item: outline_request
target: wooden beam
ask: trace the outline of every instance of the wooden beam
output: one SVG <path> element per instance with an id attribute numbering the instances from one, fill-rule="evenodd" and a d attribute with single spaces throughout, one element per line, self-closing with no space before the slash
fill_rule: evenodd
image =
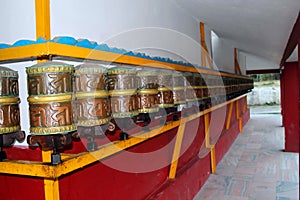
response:
<path id="1" fill-rule="evenodd" d="M 206 57 L 204 51 L 205 53 L 205 47 L 204 49 L 205 43 L 205 34 L 204 23 L 200 22 L 200 36 L 201 52 L 201 63 L 202 67 L 206 67 Z"/>
<path id="2" fill-rule="evenodd" d="M 172 160 L 169 173 L 169 177 L 170 179 L 174 179 L 176 176 L 178 162 L 179 160 L 181 147 L 184 133 L 186 123 L 186 119 L 183 118 L 181 121 L 180 125 L 177 132 L 175 144 L 173 152 Z"/>
<path id="3" fill-rule="evenodd" d="M 205 26 L 203 22 L 200 22 L 200 34 L 201 50 L 201 65 L 204 67 L 206 67 L 206 60 L 208 63 L 210 68 L 213 69 L 214 67 L 213 68 L 213 63 L 211 57 L 208 52 L 208 49 L 206 44 L 205 33 Z"/>
<path id="4" fill-rule="evenodd" d="M 213 174 L 216 174 L 216 161 L 215 150 L 215 146 L 210 143 L 210 113 L 208 113 L 204 115 L 204 123 L 205 139 L 205 146 L 210 149 L 211 165 L 211 169 Z"/>
<path id="5" fill-rule="evenodd" d="M 230 105 L 227 118 L 226 126 L 226 130 L 229 130 L 230 129 L 230 125 L 232 113 L 233 107 L 233 102 L 231 102 Z"/>
<path id="6" fill-rule="evenodd" d="M 258 70 L 246 70 L 246 74 L 248 75 L 255 74 L 267 74 L 276 73 L 280 73 L 281 70 L 279 69 L 262 69 Z"/>
<path id="7" fill-rule="evenodd" d="M 283 55 L 280 64 L 280 70 L 284 65 L 284 64 L 286 61 L 290 56 L 296 47 L 300 38 L 300 10 L 298 16 L 298 17 L 295 23 L 291 33 L 287 44 Z M 288 29 L 287 31 L 289 31 Z"/>
<path id="8" fill-rule="evenodd" d="M 245 114 L 247 110 L 247 96 L 244 97 L 244 102 L 243 107 L 242 114 Z"/>
<path id="9" fill-rule="evenodd" d="M 240 66 L 238 61 L 238 57 L 237 50 L 238 49 L 234 48 L 234 65 L 235 73 L 238 74 L 242 74 L 241 71 Z"/>
<path id="10" fill-rule="evenodd" d="M 239 100 L 238 100 L 234 103 L 236 103 L 236 118 L 238 122 L 239 126 L 239 131 L 241 134 L 242 131 L 242 127 L 243 129 L 242 124 L 242 118 L 240 117 L 239 104 Z"/>

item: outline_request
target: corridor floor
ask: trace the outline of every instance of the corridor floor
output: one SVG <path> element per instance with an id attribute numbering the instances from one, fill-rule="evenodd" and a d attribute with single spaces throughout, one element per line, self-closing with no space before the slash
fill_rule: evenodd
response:
<path id="1" fill-rule="evenodd" d="M 281 125 L 281 115 L 273 112 L 270 115 L 263 112 L 252 113 L 251 118 L 244 128 L 242 132 L 238 137 L 217 167 L 217 173 L 211 175 L 203 187 L 195 197 L 194 200 L 299 200 L 299 153 L 288 153 L 283 151 L 284 147 L 284 131 Z"/>

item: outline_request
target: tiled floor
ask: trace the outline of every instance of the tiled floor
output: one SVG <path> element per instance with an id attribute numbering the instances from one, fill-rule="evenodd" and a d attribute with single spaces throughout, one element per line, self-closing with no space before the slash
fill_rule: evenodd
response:
<path id="1" fill-rule="evenodd" d="M 251 118 L 228 152 L 218 165 L 216 175 L 211 175 L 203 187 L 193 200 L 299 200 L 299 153 L 288 153 L 283 151 L 284 147 L 284 133 L 281 124 L 281 114 L 276 114 L 252 113 Z"/>

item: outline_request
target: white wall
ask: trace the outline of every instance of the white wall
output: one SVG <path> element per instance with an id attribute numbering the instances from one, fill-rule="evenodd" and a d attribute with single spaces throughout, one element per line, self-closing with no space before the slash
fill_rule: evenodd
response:
<path id="1" fill-rule="evenodd" d="M 246 73 L 246 59 L 247 61 L 246 55 L 245 55 L 241 52 L 238 50 L 238 60 L 241 71 L 244 76 Z"/>
<path id="2" fill-rule="evenodd" d="M 109 45 L 130 50 L 157 49 L 162 49 L 171 53 L 175 53 L 193 63 L 199 63 L 201 53 L 197 50 L 199 42 L 199 27 L 198 22 L 188 15 L 179 7 L 170 0 L 128 0 L 130 1 L 116 0 L 104 1 L 88 0 L 84 1 L 80 0 L 62 0 L 58 1 L 51 1 L 51 20 L 52 36 L 70 35 L 76 38 L 87 38 L 94 41 L 106 43 Z M 169 55 L 175 59 L 176 56 Z"/>
<path id="3" fill-rule="evenodd" d="M 60 36 L 71 36 L 77 39 L 84 38 L 94 41 L 129 50 L 145 52 L 153 56 L 158 56 L 169 57 L 176 60 L 181 60 L 200 65 L 201 63 L 201 52 L 199 22 L 195 19 L 184 9 L 174 1 L 170 0 L 112 0 L 108 1 L 100 0 L 51 0 L 50 8 L 51 14 L 51 37 Z M 1 0 L 0 7 L 0 43 L 7 43 L 11 44 L 20 39 L 30 39 L 35 40 L 35 0 Z M 215 35 L 211 36 L 211 29 L 207 26 L 205 26 L 206 43 L 208 48 L 209 54 L 212 55 L 215 63 L 219 68 L 225 71 L 234 72 L 233 47 L 223 39 Z M 6 65 L 15 70 L 19 71 L 20 79 L 20 88 L 22 125 L 22 129 L 29 133 L 29 127 L 27 97 L 27 88 L 25 66 L 29 66 L 34 64 L 34 62 L 21 63 Z M 252 64 L 250 59 L 246 58 L 246 65 Z"/>
<path id="4" fill-rule="evenodd" d="M 201 49 L 199 43 L 200 38 L 199 23 L 171 0 L 126 0 L 112 0 L 108 1 L 100 0 L 51 0 L 51 37 L 60 36 L 72 36 L 77 39 L 84 38 L 113 46 L 130 50 L 134 50 L 147 52 L 154 56 L 166 56 L 178 60 L 182 60 L 197 64 L 201 64 Z M 1 0 L 0 7 L 0 43 L 6 43 L 11 44 L 20 39 L 30 39 L 35 40 L 35 7 L 34 0 Z M 29 118 L 27 98 L 27 86 L 25 68 L 23 67 L 32 65 L 36 62 L 28 62 L 23 63 L 4 65 L 19 72 L 20 77 L 19 81 L 21 102 L 21 123 L 22 129 L 29 133 Z"/>
<path id="5" fill-rule="evenodd" d="M 269 69 L 277 69 L 278 67 L 278 65 L 276 63 L 272 62 L 269 60 L 259 56 L 251 54 L 245 52 L 241 52 L 241 54 L 246 56 L 246 68 L 249 69 L 253 70 Z"/>
<path id="6" fill-rule="evenodd" d="M 221 70 L 234 73 L 234 47 L 230 45 L 227 41 L 217 35 L 216 33 L 212 32 L 212 48 L 213 60 L 217 67 Z"/>
<path id="7" fill-rule="evenodd" d="M 18 40 L 23 38 L 31 39 L 35 39 L 35 0 L 1 0 L 0 3 L 0 43 L 13 43 Z"/>

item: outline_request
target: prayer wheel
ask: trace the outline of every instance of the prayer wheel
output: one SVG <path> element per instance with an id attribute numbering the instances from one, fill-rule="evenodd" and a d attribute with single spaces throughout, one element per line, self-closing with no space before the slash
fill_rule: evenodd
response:
<path id="1" fill-rule="evenodd" d="M 137 97 L 136 73 L 136 71 L 134 68 L 127 68 L 115 67 L 108 70 L 108 85 L 109 93 L 111 100 L 111 114 L 113 118 L 128 118 L 136 116 L 138 114 Z"/>
<path id="2" fill-rule="evenodd" d="M 167 108 L 174 107 L 173 90 L 173 86 L 172 75 L 171 71 L 164 70 L 160 70 L 157 77 L 158 83 L 158 106 L 161 108 Z"/>
<path id="3" fill-rule="evenodd" d="M 186 98 L 187 103 L 188 107 L 190 107 L 194 105 L 196 105 L 197 101 L 196 93 L 195 89 L 195 85 L 196 86 L 194 73 L 189 72 L 185 72 L 184 74 L 185 82 Z"/>
<path id="4" fill-rule="evenodd" d="M 110 68 L 108 71 L 108 86 L 111 103 L 111 110 L 112 122 L 123 131 L 120 134 L 120 140 L 128 139 L 128 135 L 125 131 L 130 129 L 133 125 L 136 117 L 138 115 L 137 94 L 136 73 L 136 69 L 125 65 L 121 65 L 123 66 Z"/>
<path id="5" fill-rule="evenodd" d="M 55 62 L 45 62 L 27 68 L 26 70 L 28 77 L 28 90 L 29 96 L 28 98 L 30 114 L 30 133 L 37 135 L 46 135 L 64 133 L 70 132 L 76 130 L 76 128 L 73 122 L 72 111 L 72 94 L 73 90 L 72 85 L 72 79 L 74 67 L 71 65 Z"/>
<path id="6" fill-rule="evenodd" d="M 143 114 L 152 113 L 158 112 L 159 108 L 158 107 L 158 89 L 157 76 L 157 72 L 148 68 L 143 68 L 143 69 L 137 72 L 137 77 L 138 97 L 138 109 L 139 113 Z"/>
<path id="7" fill-rule="evenodd" d="M 0 150 L 1 152 L 1 147 L 6 147 L 12 145 L 16 140 L 20 142 L 25 139 L 25 132 L 21 131 L 20 122 L 20 111 L 19 107 L 20 101 L 19 97 L 18 76 L 18 72 L 5 67 L 0 67 Z M 1 157 L 2 153 L 0 152 L 0 161 L 6 157 Z"/>
<path id="8" fill-rule="evenodd" d="M 74 76 L 74 92 L 75 100 L 74 113 L 75 123 L 77 126 L 78 133 L 81 138 L 88 138 L 89 142 L 87 143 L 87 147 L 89 151 L 97 150 L 98 146 L 94 139 L 95 137 L 100 136 L 104 136 L 109 123 L 111 119 L 111 115 L 110 102 L 107 84 L 107 79 L 106 75 L 107 71 L 105 67 L 97 64 L 86 63 L 81 65 L 76 66 Z"/>
<path id="9" fill-rule="evenodd" d="M 173 83 L 173 93 L 174 105 L 185 105 L 186 103 L 186 99 L 185 82 L 185 78 L 182 73 L 178 72 L 174 72 L 172 77 Z"/>
<path id="10" fill-rule="evenodd" d="M 20 103 L 18 87 L 18 73 L 15 71 L 8 69 L 9 68 L 0 67 L 0 122 L 0 134 L 3 134 L 16 132 L 21 130 L 20 123 L 20 116 L 19 103 Z"/>
<path id="11" fill-rule="evenodd" d="M 68 64 L 57 62 L 52 62 L 50 61 L 37 64 L 26 68 L 28 85 L 28 91 L 29 97 L 28 97 L 30 117 L 30 130 L 31 134 L 28 138 L 28 142 L 31 147 L 37 144 L 44 150 L 49 150 L 53 149 L 55 156 L 57 148 L 63 150 L 65 146 L 71 144 L 71 133 L 75 131 L 76 127 L 73 121 L 72 103 L 73 85 L 73 79 L 74 67 Z M 52 162 L 55 163 L 60 163 L 60 158 Z"/>
<path id="12" fill-rule="evenodd" d="M 88 127 L 97 126 L 101 125 L 106 124 L 111 120 L 110 113 L 111 115 L 110 102 L 106 77 L 106 68 L 99 65 L 93 64 L 83 64 L 76 67 L 74 76 L 75 82 L 75 116 L 76 125 L 79 126 Z"/>

